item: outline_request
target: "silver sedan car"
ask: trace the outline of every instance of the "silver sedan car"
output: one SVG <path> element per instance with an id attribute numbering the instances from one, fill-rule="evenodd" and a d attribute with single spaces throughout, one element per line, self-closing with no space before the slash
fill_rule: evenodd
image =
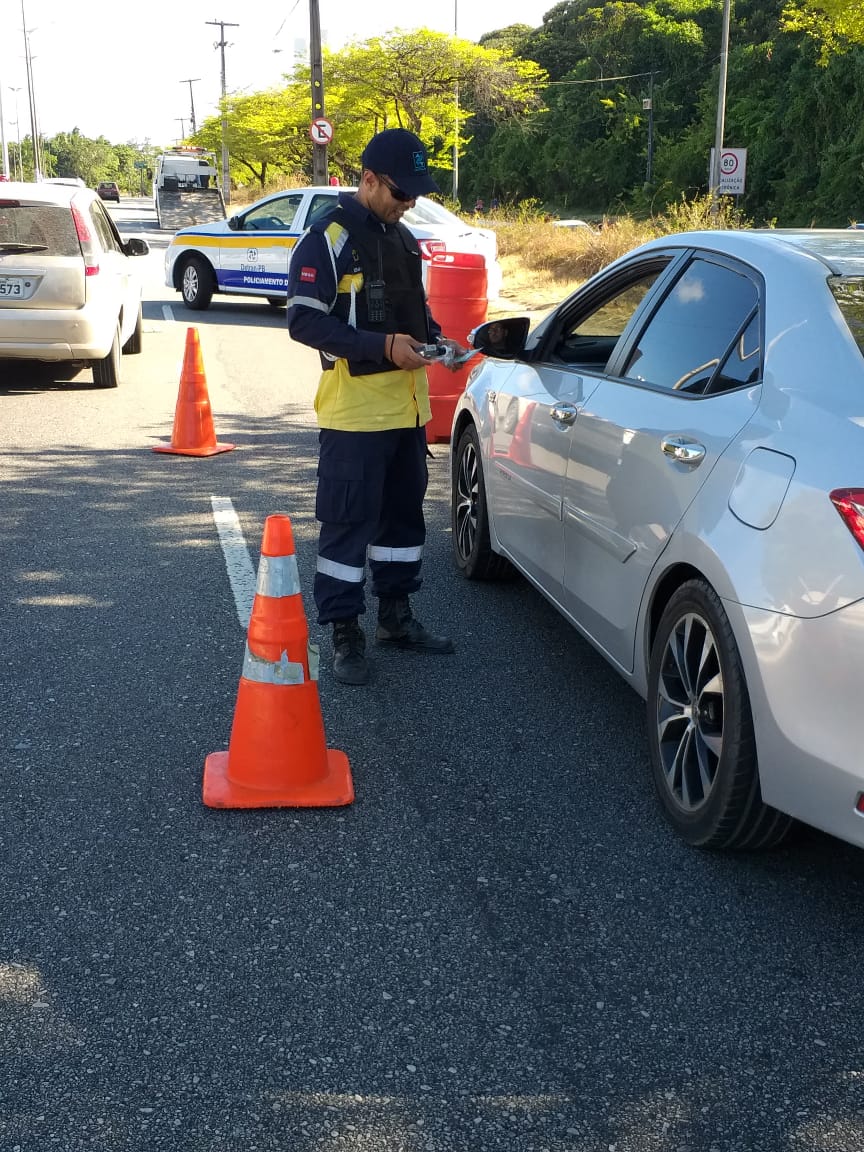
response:
<path id="1" fill-rule="evenodd" d="M 854 844 L 864 845 L 864 757 L 858 719 L 864 675 L 864 232 L 752 230 L 683 233 L 651 241 L 606 267 L 530 331 L 525 317 L 487 323 L 474 332 L 474 346 L 483 352 L 455 412 L 452 434 L 452 528 L 456 563 L 468 579 L 500 578 L 520 571 L 646 700 L 651 768 L 661 809 L 689 844 L 716 849 L 755 849 L 778 844 L 798 819 Z"/>

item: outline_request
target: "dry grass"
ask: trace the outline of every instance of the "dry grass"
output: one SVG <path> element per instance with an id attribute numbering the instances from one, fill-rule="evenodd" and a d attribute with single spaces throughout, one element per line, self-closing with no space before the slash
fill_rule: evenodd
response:
<path id="1" fill-rule="evenodd" d="M 555 227 L 549 222 L 533 218 L 498 222 L 478 217 L 475 222 L 481 226 L 493 225 L 498 236 L 499 256 L 503 271 L 502 311 L 512 311 L 512 302 L 529 306 L 531 310 L 543 310 L 556 304 L 587 279 L 615 259 L 656 234 L 658 230 L 650 224 L 627 218 L 605 222 L 599 231 Z"/>
<path id="2" fill-rule="evenodd" d="M 475 225 L 495 228 L 498 238 L 500 259 L 504 274 L 501 300 L 490 311 L 490 316 L 522 311 L 543 312 L 556 305 L 591 276 L 617 258 L 651 238 L 676 232 L 708 229 L 749 227 L 753 224 L 737 210 L 729 197 L 721 199 L 719 206 L 714 206 L 709 195 L 687 200 L 682 196 L 680 201 L 669 206 L 662 215 L 640 221 L 628 216 L 605 219 L 598 230 L 558 228 L 532 210 L 499 217 L 474 217 Z"/>

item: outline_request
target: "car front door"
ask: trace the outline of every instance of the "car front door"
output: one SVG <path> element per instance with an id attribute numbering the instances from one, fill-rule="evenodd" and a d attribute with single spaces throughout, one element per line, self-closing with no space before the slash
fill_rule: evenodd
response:
<path id="1" fill-rule="evenodd" d="M 242 225 L 238 230 L 228 232 L 223 240 L 220 252 L 219 283 L 221 290 L 277 298 L 286 294 L 288 261 L 297 236 L 294 220 L 303 198 L 302 192 L 273 197 L 242 215 Z"/>
<path id="2" fill-rule="evenodd" d="M 488 482 L 494 514 L 494 529 L 501 544 L 536 582 L 557 602 L 561 603 L 563 563 L 562 508 L 564 478 L 568 461 L 570 429 L 584 398 L 582 377 L 559 367 L 517 364 L 502 382 L 493 400 Z"/>
<path id="3" fill-rule="evenodd" d="M 564 488 L 564 606 L 584 630 L 622 669 L 633 669 L 636 620 L 648 576 L 671 535 L 724 450 L 756 410 L 761 369 L 760 281 L 755 274 L 722 258 L 703 255 L 688 260 L 629 339 L 617 350 L 608 375 L 591 395 L 574 426 Z"/>
<path id="4" fill-rule="evenodd" d="M 600 287 L 576 295 L 547 320 L 535 363 L 517 365 L 496 390 L 488 482 L 497 537 L 521 567 L 560 605 L 564 598 L 564 484 L 571 452 L 571 438 L 587 400 L 602 381 L 608 360 L 670 258 L 662 257 L 645 266 L 613 275 Z"/>

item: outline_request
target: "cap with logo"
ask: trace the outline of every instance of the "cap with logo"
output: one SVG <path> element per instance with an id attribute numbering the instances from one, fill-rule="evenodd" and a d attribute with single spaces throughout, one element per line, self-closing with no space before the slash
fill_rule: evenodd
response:
<path id="1" fill-rule="evenodd" d="M 385 129 L 371 139 L 362 153 L 361 162 L 363 168 L 389 177 L 393 184 L 412 198 L 428 192 L 440 192 L 439 188 L 428 172 L 428 154 L 426 148 L 417 136 L 405 129 Z"/>

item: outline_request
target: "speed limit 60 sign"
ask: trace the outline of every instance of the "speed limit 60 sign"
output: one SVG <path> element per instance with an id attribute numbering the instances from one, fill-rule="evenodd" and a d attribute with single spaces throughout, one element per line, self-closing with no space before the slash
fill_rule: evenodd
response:
<path id="1" fill-rule="evenodd" d="M 312 122 L 309 130 L 311 139 L 315 144 L 322 145 L 327 145 L 333 140 L 333 125 L 326 117 L 317 117 Z"/>

